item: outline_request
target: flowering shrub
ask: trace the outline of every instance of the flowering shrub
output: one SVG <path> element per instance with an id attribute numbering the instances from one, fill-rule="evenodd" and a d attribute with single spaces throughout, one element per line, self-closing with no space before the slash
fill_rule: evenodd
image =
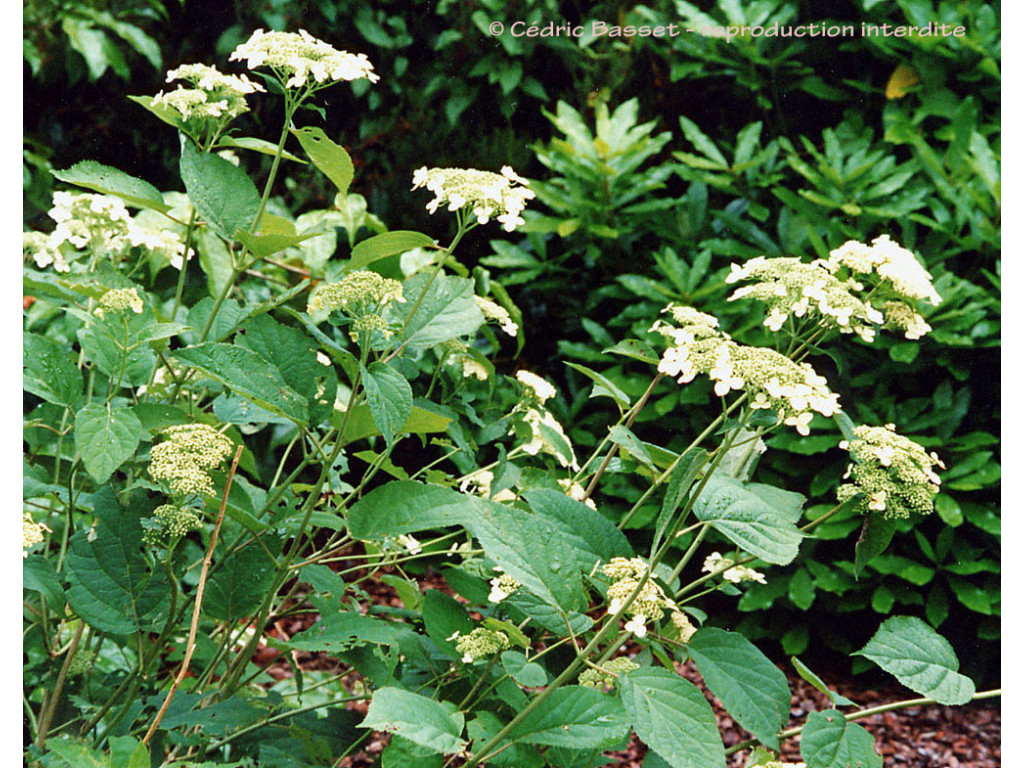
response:
<path id="1" fill-rule="evenodd" d="M 728 754 L 750 749 L 749 766 L 778 766 L 781 741 L 799 733 L 807 766 L 882 765 L 869 735 L 854 722 L 870 710 L 816 712 L 789 732 L 790 693 L 785 674 L 741 634 L 719 628 L 700 606 L 710 592 L 735 595 L 795 559 L 801 542 L 836 513 L 853 509 L 864 518 L 855 550 L 859 568 L 881 553 L 894 533 L 889 520 L 929 514 L 941 481 L 942 460 L 888 426 L 854 425 L 827 380 L 806 361 L 827 343 L 893 330 L 913 339 L 928 331 L 916 303 L 940 300 L 925 269 L 890 239 L 847 243 L 819 262 L 764 258 L 736 267 L 733 280 L 755 280 L 732 297 L 765 300 L 775 348 L 739 344 L 708 314 L 671 302 L 644 335 L 614 348 L 648 367 L 649 389 L 634 399 L 597 371 L 586 370 L 616 423 L 592 451 L 574 446 L 559 411 L 559 390 L 543 375 L 523 369 L 504 376 L 493 360 L 524 333 L 520 314 L 498 281 L 470 278 L 456 251 L 467 233 L 497 223 L 508 233 L 520 226 L 534 190 L 512 168 L 411 170 L 413 189 L 424 187 L 455 217 L 456 235 L 446 247 L 427 234 L 399 229 L 359 239 L 349 154 L 317 127 L 294 127 L 315 93 L 339 80 L 378 80 L 367 57 L 337 50 L 307 33 L 257 32 L 228 58 L 265 70 L 266 86 L 195 63 L 168 73 L 194 87 L 134 100 L 180 133 L 183 199 L 110 167 L 87 161 L 54 175 L 90 193 L 55 193 L 52 234 L 26 232 L 26 285 L 36 297 L 26 324 L 24 381 L 30 404 L 25 439 L 26 706 L 33 742 L 26 759 L 44 765 L 113 761 L 274 766 L 338 763 L 374 734 L 387 734 L 382 765 L 592 766 L 635 734 L 657 759 L 677 768 L 724 768 Z M 767 435 L 791 429 L 803 436 L 829 418 L 839 425 L 853 464 L 833 508 L 804 524 L 802 495 L 749 480 Z M 920 694 L 948 705 L 979 698 L 945 640 L 916 617 L 895 616 L 859 652 Z M 348 259 L 305 261 L 303 244 L 329 234 L 320 222 L 304 227 L 270 197 L 284 162 L 309 162 L 337 187 L 336 209 L 352 244 Z M 655 388 L 670 378 L 683 385 L 707 375 L 722 409 L 681 452 L 645 441 L 639 418 Z M 286 117 L 277 143 L 235 135 L 232 122 L 258 93 L 280 92 Z M 709 689 L 753 739 L 726 749 L 705 696 L 676 669 L 692 659 Z M 273 162 L 262 192 L 224 150 L 269 152 Z M 646 490 L 623 510 L 602 493 L 616 474 L 639 478 Z M 651 539 L 634 542 L 623 530 L 648 502 L 658 505 Z M 326 653 L 339 662 L 332 674 L 302 668 L 301 652 Z M 404 607 L 381 605 L 367 588 L 373 582 L 393 587 Z M 293 674 L 274 683 L 263 674 L 268 656 L 287 661 Z M 419 588 L 424 562 L 444 576 L 449 590 Z M 313 612 L 317 623 L 291 634 L 282 621 Z M 731 544 L 726 554 L 704 544 L 712 530 Z M 303 156 L 285 150 L 292 136 Z"/>

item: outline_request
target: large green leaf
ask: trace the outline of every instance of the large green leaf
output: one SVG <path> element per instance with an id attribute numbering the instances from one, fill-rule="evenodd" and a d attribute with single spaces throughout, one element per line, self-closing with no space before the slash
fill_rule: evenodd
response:
<path id="1" fill-rule="evenodd" d="M 450 418 L 414 405 L 405 423 L 398 431 L 399 433 L 422 434 L 445 432 L 451 422 Z M 372 412 L 366 404 L 354 406 L 345 428 L 344 437 L 346 443 L 381 434 L 375 423 Z M 337 410 L 330 419 L 332 425 L 339 428 L 345 420 L 345 413 Z"/>
<path id="2" fill-rule="evenodd" d="M 308 401 L 310 423 L 316 425 L 333 413 L 337 384 L 337 377 L 333 366 L 324 366 L 317 359 L 318 346 L 311 337 L 298 328 L 278 323 L 265 313 L 246 321 L 236 339 L 237 343 L 255 352 L 275 367 L 289 387 Z"/>
<path id="3" fill-rule="evenodd" d="M 451 596 L 436 589 L 427 589 L 424 594 L 422 613 L 424 625 L 427 634 L 439 649 L 454 660 L 461 656 L 456 650 L 455 642 L 448 639 L 456 632 L 468 635 L 474 628 L 474 624 L 465 607 Z"/>
<path id="4" fill-rule="evenodd" d="M 171 206 L 167 205 L 158 189 L 149 183 L 117 169 L 91 160 L 80 162 L 65 170 L 51 170 L 52 174 L 59 180 L 103 194 L 116 196 L 135 207 L 151 209 L 164 213 L 170 210 Z"/>
<path id="5" fill-rule="evenodd" d="M 259 208 L 260 196 L 254 184 L 244 171 L 229 161 L 214 154 L 202 152 L 187 138 L 182 137 L 180 168 L 181 177 L 190 200 L 198 213 L 225 240 L 231 240 L 237 230 L 249 230 L 252 226 Z"/>
<path id="6" fill-rule="evenodd" d="M 769 563 L 786 565 L 796 557 L 802 535 L 791 518 L 791 511 L 789 506 L 778 509 L 747 488 L 738 479 L 716 473 L 707 484 L 694 504 L 694 513 L 699 520 L 709 523 L 743 550 Z"/>
<path id="7" fill-rule="evenodd" d="M 129 634 L 141 630 L 156 629 L 164 622 L 169 604 L 170 590 L 162 570 L 150 572 L 142 550 L 141 509 L 123 510 L 109 487 L 104 487 L 90 497 L 96 519 L 95 529 L 82 528 L 73 535 L 69 543 L 66 568 L 69 585 L 67 598 L 73 610 L 88 624 L 98 630 L 118 634 Z"/>
<path id="8" fill-rule="evenodd" d="M 918 617 L 895 616 L 886 620 L 867 644 L 853 655 L 862 655 L 873 661 L 909 688 L 946 705 L 959 705 L 971 700 L 975 692 L 974 681 L 958 672 L 959 662 L 949 642 Z"/>
<path id="9" fill-rule="evenodd" d="M 458 337 L 475 332 L 484 322 L 483 316 L 474 299 L 474 282 L 469 279 L 440 274 L 428 285 L 430 277 L 426 272 L 411 276 L 404 285 L 405 303 L 397 305 L 396 310 L 404 323 L 401 340 L 413 349 L 424 349 Z M 423 300 L 416 306 L 422 294 Z"/>
<path id="10" fill-rule="evenodd" d="M 808 768 L 882 768 L 884 760 L 873 750 L 874 740 L 864 728 L 854 723 L 849 723 L 839 711 L 832 709 L 811 713 L 801 731 L 800 750 Z"/>
<path id="11" fill-rule="evenodd" d="M 373 696 L 365 718 L 359 727 L 395 733 L 419 745 L 440 753 L 458 752 L 467 745 L 461 737 L 464 725 L 464 716 L 449 702 L 439 702 L 399 688 L 388 687 L 378 690 Z"/>
<path id="12" fill-rule="evenodd" d="M 680 459 L 672 473 L 658 517 L 656 527 L 653 546 L 655 550 L 659 547 L 674 513 L 688 497 L 690 490 L 708 459 L 708 453 L 702 448 L 690 448 Z"/>
<path id="13" fill-rule="evenodd" d="M 128 407 L 112 408 L 109 403 L 104 405 L 96 404 L 87 405 L 76 414 L 74 431 L 76 447 L 89 474 L 99 484 L 105 483 L 113 472 L 132 456 L 144 431 L 141 422 Z"/>
<path id="14" fill-rule="evenodd" d="M 594 688 L 582 686 L 565 686 L 556 690 L 519 722 L 509 735 L 511 739 L 533 744 L 580 749 L 606 749 L 615 745 L 625 737 L 631 725 L 619 698 L 601 692 Z"/>
<path id="15" fill-rule="evenodd" d="M 351 611 L 336 611 L 329 614 L 322 615 L 321 620 L 286 643 L 277 643 L 283 647 L 297 650 L 314 651 L 322 651 L 335 654 L 369 643 L 378 645 L 397 646 L 405 635 L 411 634 L 411 629 L 406 625 L 356 613 Z"/>
<path id="16" fill-rule="evenodd" d="M 69 407 L 74 407 L 82 396 L 83 384 L 82 373 L 61 346 L 45 337 L 30 333 L 26 333 L 23 338 L 23 390 L 50 402 Z"/>
<path id="17" fill-rule="evenodd" d="M 507 573 L 544 601 L 564 611 L 582 610 L 586 604 L 580 572 L 591 569 L 596 562 L 618 554 L 628 555 L 630 551 L 622 536 L 609 531 L 609 523 L 584 505 L 564 506 L 554 503 L 549 495 L 531 493 L 534 513 L 460 493 L 450 489 L 408 481 L 396 481 L 376 489 L 359 501 L 349 512 L 349 530 L 355 538 L 371 539 L 461 524 L 473 534 L 490 557 Z"/>
<path id="18" fill-rule="evenodd" d="M 267 589 L 271 586 L 275 572 L 273 560 L 261 546 L 249 546 L 236 551 L 220 561 L 207 582 L 203 604 L 203 612 L 215 619 L 232 621 L 253 615 L 258 609 Z M 274 547 L 274 542 L 264 536 L 264 543 Z"/>
<path id="19" fill-rule="evenodd" d="M 328 138 L 322 129 L 318 127 L 304 127 L 291 130 L 315 166 L 328 177 L 337 188 L 341 195 L 345 195 L 354 176 L 354 167 L 351 159 L 345 149 Z"/>
<path id="20" fill-rule="evenodd" d="M 175 351 L 172 356 L 181 363 L 199 370 L 224 384 L 228 388 L 246 397 L 256 404 L 273 412 L 304 424 L 308 418 L 308 408 L 306 399 L 287 384 L 279 370 L 257 353 L 243 347 L 217 342 L 206 342 L 199 345 Z"/>
<path id="21" fill-rule="evenodd" d="M 374 362 L 363 369 L 363 380 L 367 401 L 374 423 L 388 445 L 392 444 L 411 414 L 413 403 L 412 389 L 408 381 L 395 369 L 382 362 Z"/>
<path id="22" fill-rule="evenodd" d="M 699 629 L 687 644 L 687 650 L 710 689 L 739 724 L 765 745 L 778 750 L 779 744 L 777 733 L 784 728 L 789 719 L 791 698 L 786 675 L 746 638 L 740 634 L 711 627 Z"/>
<path id="23" fill-rule="evenodd" d="M 663 668 L 642 667 L 631 671 L 620 679 L 621 696 L 628 716 L 638 737 L 674 768 L 725 768 L 726 762 L 724 749 L 714 713 L 701 691 L 682 676 Z"/>
<path id="24" fill-rule="evenodd" d="M 396 230 L 377 235 L 362 241 L 353 247 L 351 260 L 346 266 L 347 271 L 362 269 L 372 263 L 389 256 L 405 253 L 416 248 L 431 248 L 435 246 L 434 240 L 425 234 L 414 231 Z"/>

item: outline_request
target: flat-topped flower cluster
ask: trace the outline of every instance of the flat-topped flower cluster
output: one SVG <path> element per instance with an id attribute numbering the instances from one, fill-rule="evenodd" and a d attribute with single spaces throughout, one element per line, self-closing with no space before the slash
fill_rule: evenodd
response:
<path id="1" fill-rule="evenodd" d="M 248 79 L 246 75 L 223 74 L 215 67 L 202 64 L 186 64 L 167 72 L 166 82 L 184 81 L 192 87 L 186 88 L 180 85 L 173 91 L 158 93 L 153 99 L 153 104 L 174 109 L 186 120 L 209 119 L 229 121 L 250 110 L 245 97 L 256 92 L 265 92 L 265 87 Z"/>
<path id="2" fill-rule="evenodd" d="M 486 224 L 493 216 L 510 233 L 525 222 L 521 215 L 525 208 L 527 201 L 535 197 L 535 192 L 529 188 L 529 182 L 516 174 L 510 166 L 503 166 L 500 174 L 473 169 L 447 168 L 428 168 L 424 166 L 414 172 L 412 190 L 424 187 L 436 195 L 427 205 L 427 210 L 433 215 L 441 204 L 447 204 L 448 211 L 458 211 L 469 207 L 479 224 Z"/>
<path id="3" fill-rule="evenodd" d="M 679 383 L 691 382 L 698 374 L 706 374 L 713 381 L 716 395 L 723 397 L 734 391 L 744 391 L 749 395 L 751 408 L 776 412 L 780 421 L 796 428 L 799 433 L 807 435 L 814 411 L 829 418 L 840 410 L 837 395 L 829 390 L 826 379 L 819 375 L 808 363 L 797 363 L 775 350 L 738 344 L 718 328 L 718 319 L 686 306 L 671 304 L 662 311 L 669 314 L 670 321 L 657 320 L 650 330 L 666 336 L 674 343 L 663 354 L 658 366 L 659 372 L 676 378 Z"/>
<path id="4" fill-rule="evenodd" d="M 215 495 L 216 490 L 209 471 L 217 468 L 230 456 L 234 448 L 234 443 L 215 428 L 206 424 L 194 423 L 171 426 L 161 432 L 167 439 L 151 448 L 149 474 L 153 479 L 165 483 L 173 495 L 180 497 L 195 495 Z"/>
<path id="5" fill-rule="evenodd" d="M 733 264 L 725 282 L 756 281 L 734 291 L 729 300 L 752 298 L 765 302 L 767 313 L 764 324 L 773 331 L 779 331 L 792 318 L 805 318 L 828 330 L 837 330 L 843 334 L 854 333 L 867 342 L 873 341 L 877 326 L 902 331 L 907 339 L 918 339 L 932 329 L 914 306 L 920 301 L 936 305 L 942 300 L 932 285 L 931 276 L 909 250 L 898 245 L 887 235 L 881 235 L 869 245 L 851 240 L 830 252 L 828 259 L 805 263 L 796 258 L 754 258 L 741 265 Z"/>
<path id="6" fill-rule="evenodd" d="M 242 60 L 247 62 L 249 69 L 265 66 L 273 70 L 287 88 L 314 87 L 309 78 L 318 85 L 344 80 L 348 81 L 366 79 L 375 84 L 379 78 L 365 54 L 353 54 L 346 51 L 340 51 L 302 30 L 297 33 L 257 29 L 247 41 L 236 48 L 229 56 L 230 61 Z"/>

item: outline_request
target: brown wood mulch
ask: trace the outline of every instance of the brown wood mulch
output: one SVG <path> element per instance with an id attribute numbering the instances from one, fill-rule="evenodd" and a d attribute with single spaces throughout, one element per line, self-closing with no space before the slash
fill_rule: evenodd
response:
<path id="1" fill-rule="evenodd" d="M 876 714 L 856 721 L 875 738 L 875 749 L 883 758 L 884 768 L 1001 768 L 1001 714 L 999 697 L 956 707 L 925 705 Z M 853 701 L 862 709 L 918 697 L 894 681 L 890 684 L 873 684 L 864 677 L 838 681 L 816 669 L 828 687 Z M 789 727 L 801 726 L 810 712 L 833 708 L 830 697 L 807 683 L 791 669 L 785 669 L 793 697 Z M 678 666 L 679 671 L 702 690 L 714 709 L 724 744 L 728 747 L 749 739 L 750 735 L 737 725 L 706 689 L 691 661 Z M 342 760 L 336 768 L 373 768 L 388 740 L 387 734 L 374 734 L 361 751 Z M 607 765 L 623 768 L 640 768 L 647 748 L 634 737 L 626 750 L 608 754 L 615 761 Z M 291 674 L 284 660 L 274 658 L 275 650 L 262 658 L 257 654 L 256 662 L 268 664 L 267 673 L 276 680 Z M 304 668 L 338 669 L 337 662 L 324 654 L 302 654 L 299 662 Z M 402 605 L 387 585 L 372 582 L 366 585 L 378 604 Z M 798 736 L 783 742 L 781 758 L 789 762 L 801 763 Z M 316 616 L 307 615 L 293 619 L 282 633 L 292 635 L 312 624 Z M 749 752 L 744 749 L 729 757 L 727 768 L 743 768 Z M 442 579 L 427 577 L 430 587 L 451 591 Z M 350 702 L 349 708 L 365 711 L 365 702 Z M 845 714 L 853 707 L 840 707 Z"/>

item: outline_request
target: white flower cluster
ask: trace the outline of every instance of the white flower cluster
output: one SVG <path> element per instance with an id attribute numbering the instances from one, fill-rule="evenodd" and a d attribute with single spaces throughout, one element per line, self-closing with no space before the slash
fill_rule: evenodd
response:
<path id="1" fill-rule="evenodd" d="M 702 572 L 714 573 L 726 569 L 720 574 L 723 579 L 735 584 L 747 581 L 755 581 L 762 584 L 767 584 L 766 579 L 763 574 L 745 566 L 735 565 L 733 560 L 723 557 L 719 552 L 712 552 L 705 560 L 702 568 Z"/>
<path id="2" fill-rule="evenodd" d="M 23 558 L 28 556 L 28 550 L 33 546 L 44 541 L 44 531 L 52 531 L 45 524 L 35 522 L 28 512 L 23 512 Z"/>
<path id="3" fill-rule="evenodd" d="M 335 310 L 339 310 L 348 316 L 362 321 L 362 325 L 355 327 L 356 332 L 379 330 L 386 335 L 390 334 L 387 323 L 381 315 L 385 307 L 394 302 L 404 303 L 402 284 L 398 281 L 367 270 L 360 270 L 349 273 L 341 281 L 333 283 L 321 283 L 312 291 L 308 300 L 307 312 L 317 323 L 325 319 Z"/>
<path id="4" fill-rule="evenodd" d="M 613 580 L 607 592 L 609 603 L 608 614 L 613 615 L 619 612 L 628 598 L 637 588 L 648 573 L 648 564 L 638 557 L 631 558 L 615 557 L 602 567 L 602 572 Z M 663 616 L 666 608 L 673 611 L 677 609 L 676 605 L 652 578 L 647 578 L 636 597 L 625 611 L 632 617 L 624 626 L 625 630 L 633 632 L 637 637 L 643 638 L 647 632 L 647 622 L 660 620 Z"/>
<path id="5" fill-rule="evenodd" d="M 154 480 L 165 482 L 172 493 L 177 496 L 200 495 L 215 495 L 215 487 L 208 471 L 217 468 L 230 456 L 234 448 L 233 442 L 212 426 L 198 423 L 170 426 L 161 432 L 167 439 L 153 447 L 151 451 L 149 473 Z"/>
<path id="6" fill-rule="evenodd" d="M 154 509 L 153 516 L 158 527 L 146 531 L 143 536 L 143 541 L 151 546 L 155 546 L 167 540 L 174 540 L 186 535 L 191 531 L 198 530 L 202 527 L 202 521 L 195 508 L 179 506 L 172 504 L 163 504 Z"/>
<path id="7" fill-rule="evenodd" d="M 676 378 L 679 383 L 691 382 L 698 374 L 706 374 L 713 381 L 715 394 L 722 398 L 732 391 L 745 391 L 751 396 L 751 408 L 776 411 L 780 421 L 795 428 L 800 434 L 807 435 L 814 411 L 828 417 L 840 410 L 838 395 L 830 391 L 826 379 L 817 374 L 809 364 L 795 362 L 772 349 L 739 345 L 718 329 L 716 318 L 686 307 L 670 304 L 665 310 L 678 325 L 661 320 L 656 321 L 650 330 L 670 338 L 674 344 L 665 350 L 658 366 L 659 372 Z"/>
<path id="8" fill-rule="evenodd" d="M 779 331 L 790 317 L 814 319 L 826 328 L 844 333 L 854 333 L 867 342 L 873 341 L 877 326 L 899 330 L 909 339 L 919 339 L 932 329 L 914 307 L 917 302 L 926 302 L 936 306 L 942 301 L 932 284 L 931 276 L 910 251 L 898 245 L 887 235 L 881 235 L 869 245 L 851 240 L 830 252 L 828 259 L 804 263 L 795 258 L 755 258 L 741 265 L 734 264 L 726 282 L 733 283 L 743 280 L 756 280 L 754 284 L 738 288 L 729 299 L 752 298 L 765 302 L 767 310 L 765 325 L 773 331 Z"/>
<path id="9" fill-rule="evenodd" d="M 607 660 L 598 668 L 591 667 L 581 672 L 578 679 L 581 686 L 597 688 L 607 691 L 613 688 L 618 677 L 640 667 L 637 663 L 624 656 L 620 656 Z"/>
<path id="10" fill-rule="evenodd" d="M 489 602 L 499 603 L 512 594 L 522 586 L 520 582 L 507 574 L 503 574 L 490 580 L 491 590 L 488 597 Z"/>
<path id="11" fill-rule="evenodd" d="M 535 192 L 527 187 L 529 182 L 516 174 L 510 166 L 504 166 L 499 174 L 473 169 L 445 168 L 428 168 L 424 166 L 415 171 L 412 190 L 423 187 L 435 194 L 435 198 L 426 205 L 427 209 L 431 214 L 435 213 L 440 205 L 446 203 L 450 212 L 469 207 L 480 224 L 485 224 L 497 214 L 496 218 L 506 231 L 511 232 L 526 222 L 521 216 L 527 201 L 535 197 Z"/>
<path id="12" fill-rule="evenodd" d="M 309 86 L 310 75 L 317 84 L 364 79 L 376 84 L 379 78 L 365 54 L 353 54 L 346 51 L 340 51 L 302 30 L 297 33 L 275 31 L 265 32 L 258 28 L 248 41 L 238 46 L 229 56 L 230 61 L 245 60 L 249 69 L 265 66 L 271 68 L 288 89 Z"/>
<path id="13" fill-rule="evenodd" d="M 167 74 L 166 82 L 184 81 L 190 84 L 191 88 L 178 87 L 169 93 L 159 92 L 154 98 L 152 104 L 169 107 L 180 113 L 185 120 L 198 119 L 232 119 L 250 110 L 245 97 L 256 92 L 266 92 L 262 85 L 251 81 L 244 75 L 239 76 L 223 74 L 214 67 L 202 64 L 187 64 L 171 70 Z"/>
<path id="14" fill-rule="evenodd" d="M 104 318 L 106 313 L 122 314 L 129 311 L 140 315 L 144 308 L 144 303 L 135 286 L 133 286 L 128 288 L 112 289 L 102 295 L 94 312 L 99 318 Z"/>
<path id="15" fill-rule="evenodd" d="M 510 642 L 506 634 L 496 630 L 492 630 L 482 627 L 474 628 L 468 635 L 462 635 L 457 631 L 447 639 L 456 641 L 456 650 L 461 654 L 463 663 L 472 663 L 478 659 L 496 654 L 510 647 Z"/>
<path id="16" fill-rule="evenodd" d="M 502 306 L 490 299 L 478 296 L 474 296 L 475 301 L 487 321 L 495 323 L 508 335 L 515 337 L 518 331 L 518 324 L 513 321 L 509 312 Z"/>
<path id="17" fill-rule="evenodd" d="M 864 495 L 855 508 L 862 514 L 881 513 L 887 518 L 908 518 L 912 513 L 927 514 L 934 510 L 934 496 L 939 492 L 941 480 L 934 468 L 946 468 L 936 453 L 929 453 L 916 442 L 896 433 L 894 425 L 888 424 L 884 428 L 865 426 L 854 428 L 854 440 L 840 442 L 840 448 L 849 451 L 854 461 L 848 467 L 843 479 L 853 480 L 840 486 L 836 493 L 841 502 L 860 494 Z"/>
<path id="18" fill-rule="evenodd" d="M 26 255 L 32 257 L 38 267 L 44 268 L 52 264 L 56 271 L 66 272 L 71 270 L 68 258 L 77 252 L 86 249 L 113 257 L 123 257 L 134 247 L 140 247 L 169 259 L 173 266 L 180 269 L 183 263 L 185 245 L 180 236 L 171 231 L 155 230 L 142 226 L 133 219 L 121 199 L 113 196 L 76 192 L 58 191 L 53 194 L 53 205 L 48 214 L 57 225 L 52 233 L 47 235 L 37 232 L 24 232 L 23 237 L 23 248 Z"/>
<path id="19" fill-rule="evenodd" d="M 531 438 L 520 448 L 529 455 L 535 456 L 542 452 L 554 456 L 563 467 L 569 467 L 577 471 L 579 467 L 570 440 L 561 425 L 544 406 L 547 401 L 556 396 L 557 392 L 553 385 L 544 378 L 525 370 L 521 370 L 516 373 L 516 380 L 523 386 L 522 399 L 513 414 L 521 414 L 520 419 L 530 430 Z"/>

